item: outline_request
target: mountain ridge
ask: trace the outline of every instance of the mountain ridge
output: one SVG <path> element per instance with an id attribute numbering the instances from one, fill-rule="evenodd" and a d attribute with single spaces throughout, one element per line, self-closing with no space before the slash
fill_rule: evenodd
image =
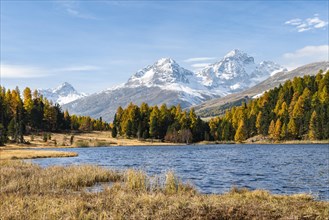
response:
<path id="1" fill-rule="evenodd" d="M 231 86 L 236 84 L 236 81 L 246 81 L 253 78 L 253 82 L 250 81 L 251 85 L 258 82 L 259 75 L 269 77 L 274 72 L 285 68 L 270 61 L 265 61 L 258 64 L 254 63 L 254 58 L 237 49 L 230 52 L 216 63 L 206 68 L 212 68 L 216 64 L 220 64 L 217 69 L 213 68 L 214 72 L 209 72 L 195 73 L 180 66 L 176 61 L 171 58 L 162 58 L 153 63 L 137 71 L 123 84 L 119 86 L 105 90 L 63 105 L 63 108 L 68 109 L 71 114 L 90 115 L 95 118 L 101 117 L 105 120 L 112 120 L 116 110 L 119 106 L 125 107 L 131 102 L 138 104 L 145 102 L 154 105 L 159 105 L 165 103 L 168 105 L 174 105 L 181 104 L 182 108 L 187 108 L 201 103 L 207 100 L 233 93 L 248 88 L 247 84 L 232 88 Z M 210 79 L 217 84 L 209 85 L 204 79 Z"/>

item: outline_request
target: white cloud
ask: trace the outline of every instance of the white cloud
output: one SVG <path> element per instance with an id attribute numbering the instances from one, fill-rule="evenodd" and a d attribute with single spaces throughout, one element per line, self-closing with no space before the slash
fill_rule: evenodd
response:
<path id="1" fill-rule="evenodd" d="M 302 22 L 302 20 L 298 18 L 294 19 L 292 19 L 288 21 L 285 22 L 285 24 L 296 25 L 300 25 Z"/>
<path id="2" fill-rule="evenodd" d="M 56 69 L 52 70 L 55 72 L 57 71 L 64 72 L 74 72 L 91 71 L 95 71 L 100 69 L 99 67 L 90 65 L 85 65 L 83 66 L 72 66 Z"/>
<path id="3" fill-rule="evenodd" d="M 88 13 L 84 12 L 82 12 L 79 6 L 79 2 L 74 0 L 70 0 L 72 1 L 57 1 L 58 4 L 64 9 L 67 14 L 73 17 L 85 19 L 97 19 L 96 17 Z"/>
<path id="4" fill-rule="evenodd" d="M 294 26 L 297 31 L 299 32 L 303 32 L 308 31 L 314 29 L 323 29 L 328 25 L 328 21 L 325 21 L 320 19 L 318 14 L 314 14 L 314 17 L 303 20 L 299 18 L 296 18 L 286 21 L 285 24 L 288 25 Z"/>
<path id="5" fill-rule="evenodd" d="M 16 65 L 0 64 L 0 77 L 3 78 L 35 78 L 44 77 L 49 75 L 46 70 L 40 69 L 42 68 L 28 66 Z"/>
<path id="6" fill-rule="evenodd" d="M 0 77 L 5 78 L 37 78 L 44 77 L 60 73 L 60 72 L 64 73 L 71 72 L 83 72 L 100 70 L 101 68 L 96 66 L 88 65 L 75 66 L 71 66 L 60 68 L 53 68 L 47 69 L 39 67 L 23 65 L 1 64 L 0 65 L 1 69 L 0 70 Z"/>
<path id="7" fill-rule="evenodd" d="M 191 62 L 194 62 L 207 61 L 215 60 L 217 58 L 215 57 L 197 57 L 195 58 L 190 58 L 183 61 L 189 63 Z"/>
<path id="8" fill-rule="evenodd" d="M 203 68 L 211 64 L 209 63 L 197 63 L 190 65 L 194 68 Z"/>
<path id="9" fill-rule="evenodd" d="M 320 45 L 318 46 L 306 46 L 293 52 L 291 52 L 283 54 L 282 59 L 283 57 L 283 61 L 282 63 L 289 69 L 293 69 L 299 66 L 314 62 L 323 61 L 328 61 L 329 59 L 329 45 Z"/>

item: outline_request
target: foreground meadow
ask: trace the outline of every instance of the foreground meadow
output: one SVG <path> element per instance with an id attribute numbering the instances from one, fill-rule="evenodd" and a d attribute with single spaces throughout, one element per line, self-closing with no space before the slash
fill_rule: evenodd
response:
<path id="1" fill-rule="evenodd" d="M 59 166 L 43 168 L 36 165 L 16 160 L 0 161 L 0 175 L 1 179 L 0 198 L 0 219 L 329 219 L 329 202 L 315 201 L 311 196 L 303 194 L 287 196 L 281 195 L 274 195 L 262 190 L 249 191 L 244 189 L 233 189 L 228 193 L 220 195 L 206 195 L 198 193 L 192 186 L 180 182 L 174 174 L 170 172 L 161 177 L 149 177 L 142 171 L 128 170 L 124 172 L 118 172 L 95 166 L 84 165 L 80 166 L 69 166 L 65 167 Z M 87 188 L 97 184 L 103 189 L 93 192 Z"/>

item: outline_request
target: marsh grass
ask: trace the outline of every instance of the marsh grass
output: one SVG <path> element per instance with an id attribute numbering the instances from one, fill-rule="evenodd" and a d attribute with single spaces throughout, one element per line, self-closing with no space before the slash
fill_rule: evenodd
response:
<path id="1" fill-rule="evenodd" d="M 329 219 L 329 202 L 315 201 L 310 195 L 302 194 L 289 196 L 281 195 L 275 195 L 263 190 L 250 191 L 246 189 L 233 188 L 230 192 L 220 195 L 206 195 L 198 193 L 194 188 L 180 181 L 172 171 L 163 176 L 150 177 L 142 171 L 136 170 L 128 170 L 124 172 L 116 172 L 99 167 L 86 165 L 80 166 L 54 167 L 42 168 L 36 165 L 15 160 L 16 161 L 0 161 L 0 178 L 1 182 L 0 195 L 0 219 Z M 113 183 L 100 192 L 94 193 L 86 192 L 84 188 L 101 182 L 106 183 Z"/>
<path id="2" fill-rule="evenodd" d="M 61 157 L 73 157 L 78 155 L 77 153 L 71 152 L 52 151 L 46 150 L 32 150 L 20 149 L 10 150 L 4 149 L 6 150 L 0 150 L 0 160 L 15 159 L 29 159 L 42 158 Z"/>
<path id="3" fill-rule="evenodd" d="M 74 143 L 74 146 L 77 147 L 93 147 L 110 146 L 118 144 L 116 142 L 101 140 L 93 139 L 89 139 L 91 140 L 79 140 Z"/>

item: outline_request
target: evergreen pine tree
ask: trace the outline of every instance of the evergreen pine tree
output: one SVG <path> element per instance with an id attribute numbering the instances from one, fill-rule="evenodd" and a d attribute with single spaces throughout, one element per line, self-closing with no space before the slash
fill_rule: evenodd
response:
<path id="1" fill-rule="evenodd" d="M 133 130 L 133 128 L 131 120 L 129 119 L 127 122 L 126 127 L 125 131 L 126 129 L 126 137 L 130 138 L 132 136 L 133 132 L 132 128 Z"/>

